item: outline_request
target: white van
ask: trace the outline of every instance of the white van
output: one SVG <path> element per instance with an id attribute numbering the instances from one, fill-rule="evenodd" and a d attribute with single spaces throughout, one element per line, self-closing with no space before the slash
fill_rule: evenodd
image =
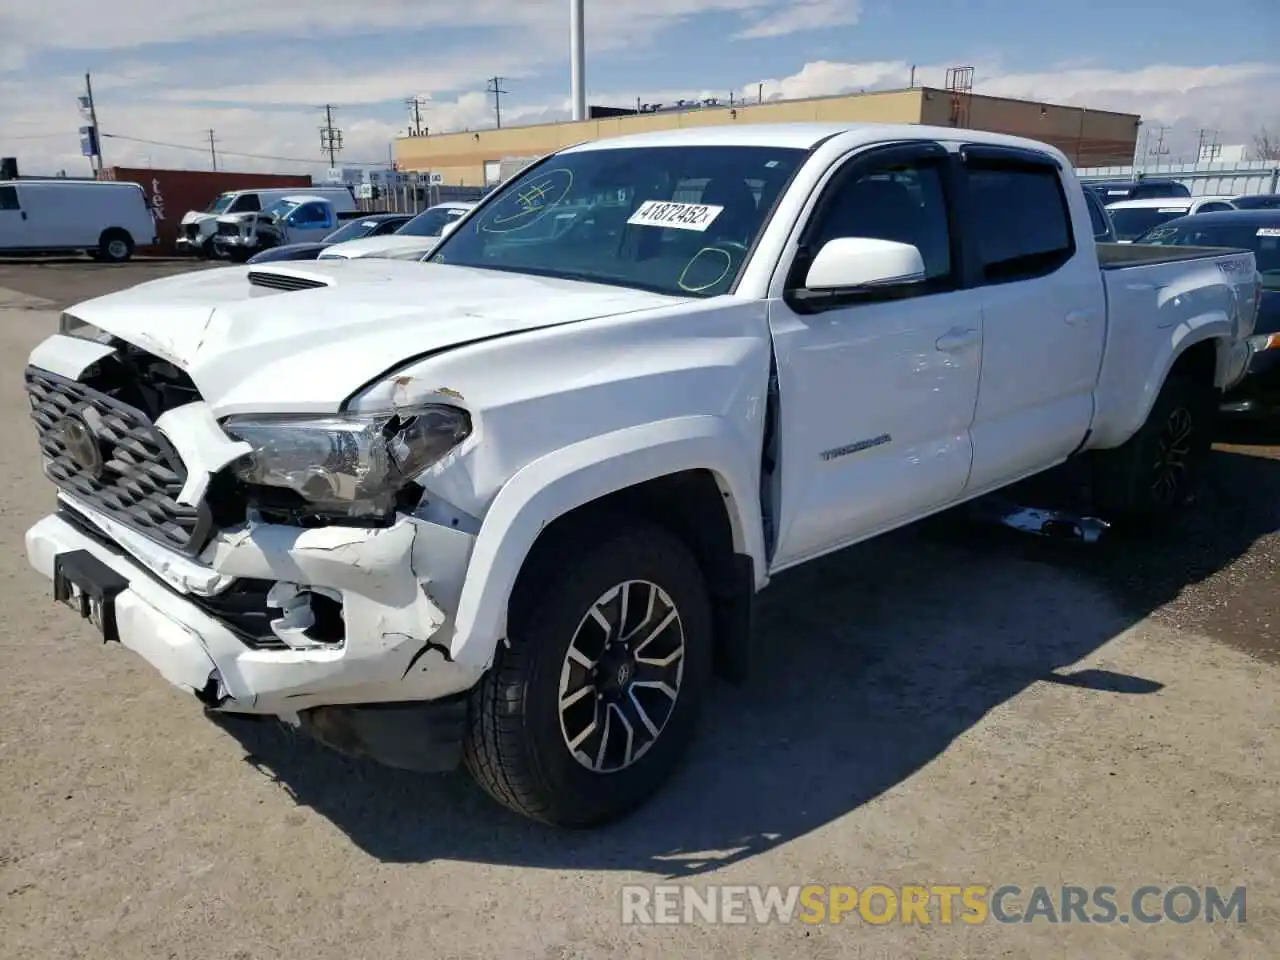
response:
<path id="1" fill-rule="evenodd" d="M 131 182 L 80 181 L 63 179 L 35 180 L 0 181 L 0 251 L 22 253 L 88 251 L 100 260 L 120 262 L 130 259 L 136 247 L 158 242 L 153 216 L 141 185 Z"/>
<path id="2" fill-rule="evenodd" d="M 175 243 L 179 252 L 214 257 L 216 253 L 213 237 L 217 231 L 217 221 L 220 216 L 242 213 L 255 213 L 263 211 L 285 198 L 303 193 L 328 200 L 336 214 L 354 212 L 358 210 L 352 191 L 347 186 L 317 186 L 304 189 L 296 186 L 286 188 L 248 189 L 224 192 L 213 199 L 203 211 L 189 211 L 181 218 L 182 229 Z"/>

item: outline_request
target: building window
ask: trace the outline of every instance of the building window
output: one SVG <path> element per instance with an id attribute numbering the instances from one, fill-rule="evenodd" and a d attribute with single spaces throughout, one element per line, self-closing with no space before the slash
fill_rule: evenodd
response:
<path id="1" fill-rule="evenodd" d="M 484 171 L 485 185 L 490 186 L 499 184 L 501 175 L 501 162 L 496 160 L 494 161 L 485 161 L 484 166 Z"/>

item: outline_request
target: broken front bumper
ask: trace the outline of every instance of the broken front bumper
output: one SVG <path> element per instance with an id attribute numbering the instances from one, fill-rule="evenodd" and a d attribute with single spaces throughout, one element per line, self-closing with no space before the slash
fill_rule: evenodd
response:
<path id="1" fill-rule="evenodd" d="M 472 688 L 484 670 L 451 662 L 448 655 L 452 624 L 474 537 L 450 527 L 405 515 L 386 528 L 332 527 L 307 529 L 261 524 L 221 533 L 197 559 L 187 559 L 150 543 L 75 501 L 60 496 L 60 512 L 42 519 L 26 533 L 29 563 L 51 580 L 60 556 L 83 550 L 128 583 L 113 599 L 118 640 L 144 658 L 168 680 L 222 710 L 293 717 L 310 708 L 445 700 Z M 261 583 L 282 607 L 265 611 L 258 639 L 224 611 L 219 601 L 241 583 Z M 300 614 L 299 598 L 320 595 L 341 606 L 340 637 L 327 641 L 305 636 L 308 617 Z"/>

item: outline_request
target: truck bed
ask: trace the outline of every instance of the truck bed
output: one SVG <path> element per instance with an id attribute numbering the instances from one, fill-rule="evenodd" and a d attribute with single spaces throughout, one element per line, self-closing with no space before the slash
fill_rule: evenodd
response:
<path id="1" fill-rule="evenodd" d="M 1101 270 L 1111 270 L 1129 267 L 1172 263 L 1220 256 L 1241 251 L 1230 248 L 1202 246 L 1177 246 L 1145 244 L 1098 243 L 1097 254 Z"/>

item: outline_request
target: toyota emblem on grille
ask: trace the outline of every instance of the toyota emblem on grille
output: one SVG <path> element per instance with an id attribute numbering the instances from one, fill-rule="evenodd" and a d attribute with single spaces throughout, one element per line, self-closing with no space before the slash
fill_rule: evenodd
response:
<path id="1" fill-rule="evenodd" d="M 103 475 L 105 463 L 98 439 L 83 419 L 72 416 L 61 421 L 55 429 L 58 438 L 75 464 L 95 478 Z"/>

